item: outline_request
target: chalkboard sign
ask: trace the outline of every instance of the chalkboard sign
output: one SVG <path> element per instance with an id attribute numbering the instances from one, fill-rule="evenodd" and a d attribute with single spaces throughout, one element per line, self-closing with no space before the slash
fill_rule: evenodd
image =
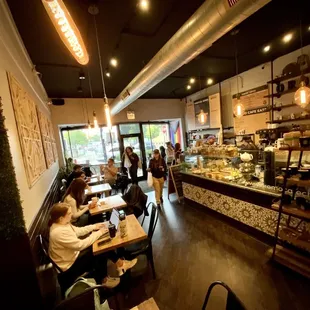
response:
<path id="1" fill-rule="evenodd" d="M 169 168 L 168 188 L 168 198 L 171 193 L 176 193 L 178 198 L 178 201 L 181 202 L 181 200 L 183 197 L 182 180 L 182 176 L 181 171 L 182 165 L 174 165 Z"/>

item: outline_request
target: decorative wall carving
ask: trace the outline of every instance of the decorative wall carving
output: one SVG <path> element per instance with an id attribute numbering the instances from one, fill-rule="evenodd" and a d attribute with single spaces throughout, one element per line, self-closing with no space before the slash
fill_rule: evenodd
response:
<path id="1" fill-rule="evenodd" d="M 48 168 L 53 164 L 55 160 L 54 159 L 53 148 L 52 143 L 53 143 L 51 135 L 52 134 L 51 129 L 50 120 L 46 117 L 44 113 L 43 113 L 38 109 L 37 108 L 38 117 L 40 125 L 41 132 L 43 143 L 44 150 L 46 162 Z"/>
<path id="2" fill-rule="evenodd" d="M 46 166 L 39 124 L 37 115 L 36 106 L 33 100 L 10 73 L 8 73 L 8 78 L 15 117 L 21 146 L 23 159 L 29 187 L 33 186 L 33 185 L 43 173 L 46 169 Z"/>

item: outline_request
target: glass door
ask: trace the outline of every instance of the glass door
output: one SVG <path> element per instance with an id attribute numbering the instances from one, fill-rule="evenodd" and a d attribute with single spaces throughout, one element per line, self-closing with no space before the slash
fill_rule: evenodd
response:
<path id="1" fill-rule="evenodd" d="M 138 167 L 138 176 L 139 180 L 140 180 L 146 177 L 146 168 L 144 158 L 144 151 L 142 148 L 142 141 L 141 134 L 133 134 L 131 135 L 121 136 L 122 141 L 122 145 L 125 152 L 126 147 L 132 147 L 134 153 L 136 153 L 142 163 L 142 169 Z"/>

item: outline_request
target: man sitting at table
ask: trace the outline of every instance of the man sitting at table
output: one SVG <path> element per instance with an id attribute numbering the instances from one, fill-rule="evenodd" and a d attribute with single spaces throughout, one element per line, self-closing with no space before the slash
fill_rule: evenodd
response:
<path id="1" fill-rule="evenodd" d="M 70 174 L 67 179 L 67 187 L 68 189 L 71 183 L 72 183 L 73 179 L 77 178 L 77 173 L 82 172 L 83 172 L 82 170 L 82 166 L 80 165 L 74 165 L 73 170 Z"/>
<path id="2" fill-rule="evenodd" d="M 115 184 L 116 183 L 118 168 L 114 166 L 114 159 L 112 158 L 111 157 L 108 161 L 108 165 L 104 166 L 103 170 L 104 176 L 104 181 L 110 184 L 111 186 Z"/>

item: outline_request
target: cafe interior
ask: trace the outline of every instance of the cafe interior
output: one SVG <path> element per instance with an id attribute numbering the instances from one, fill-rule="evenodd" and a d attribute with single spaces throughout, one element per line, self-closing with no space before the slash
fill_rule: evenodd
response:
<path id="1" fill-rule="evenodd" d="M 1 273 L 4 277 L 0 302 L 2 309 L 107 309 L 164 310 L 211 309 L 304 310 L 310 306 L 310 0 L 60 0 L 0 0 L 0 88 L 1 194 L 0 215 Z"/>

